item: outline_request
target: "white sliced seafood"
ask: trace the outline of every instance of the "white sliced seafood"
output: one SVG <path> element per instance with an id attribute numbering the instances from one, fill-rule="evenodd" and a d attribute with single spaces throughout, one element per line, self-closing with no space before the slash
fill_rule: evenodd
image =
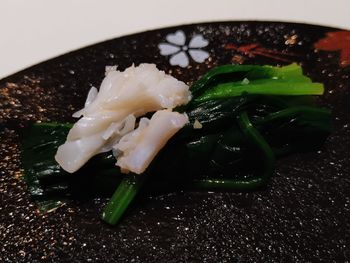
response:
<path id="1" fill-rule="evenodd" d="M 134 130 L 136 118 L 132 115 L 130 115 L 122 121 L 118 123 L 112 123 L 106 130 L 99 133 L 79 139 L 70 141 L 67 141 L 59 147 L 55 156 L 56 161 L 58 162 L 63 169 L 71 173 L 75 172 L 85 164 L 90 158 L 99 153 L 111 151 L 114 145 L 126 134 Z"/>
<path id="2" fill-rule="evenodd" d="M 117 164 L 121 169 L 123 171 L 130 171 L 138 174 L 143 173 L 157 154 L 165 145 L 171 137 L 183 127 L 188 122 L 188 118 L 186 114 L 181 114 L 177 112 L 173 112 L 168 110 L 160 110 L 153 114 L 152 119 L 142 118 L 138 128 L 122 137 L 118 144 L 112 148 L 122 153 L 118 157 Z"/>
<path id="3" fill-rule="evenodd" d="M 98 92 L 96 88 L 92 88 L 89 92 L 84 108 L 74 114 L 73 117 L 78 117 L 82 116 L 73 126 L 69 132 L 65 143 L 59 147 L 55 158 L 62 168 L 70 172 L 75 172 L 81 167 L 93 156 L 101 152 L 112 150 L 113 145 L 117 145 L 121 137 L 134 130 L 136 118 L 144 115 L 149 112 L 152 112 L 164 109 L 172 109 L 181 105 L 187 104 L 191 98 L 191 94 L 187 85 L 162 71 L 158 70 L 154 64 L 140 64 L 138 67 L 132 66 L 121 72 L 113 69 L 107 72 Z M 140 123 L 138 128 L 142 127 L 142 123 Z M 120 154 L 118 150 L 113 153 Z"/>
<path id="4" fill-rule="evenodd" d="M 88 93 L 85 103 L 84 107 L 86 107 L 92 103 L 95 99 L 97 97 L 98 91 L 96 87 L 91 87 L 91 88 Z M 82 116 L 82 114 L 83 110 L 80 110 L 76 112 L 71 116 L 73 117 L 78 118 Z"/>

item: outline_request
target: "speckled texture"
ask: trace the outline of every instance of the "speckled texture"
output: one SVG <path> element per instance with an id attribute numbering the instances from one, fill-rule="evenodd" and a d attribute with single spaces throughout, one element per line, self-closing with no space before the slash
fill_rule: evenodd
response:
<path id="1" fill-rule="evenodd" d="M 253 22 L 229 22 L 223 23 L 193 25 L 152 31 L 116 39 L 82 49 L 32 67 L 0 81 L 0 262 L 327 262 L 343 262 L 350 259 L 350 109 L 350 68 L 339 68 L 338 52 L 315 52 L 313 43 L 335 29 L 297 24 Z M 280 61 L 272 58 L 256 55 L 252 57 L 236 50 L 226 50 L 224 45 L 231 44 L 242 45 L 258 43 L 265 48 L 276 50 L 284 57 L 301 63 L 306 73 L 316 80 L 326 83 L 327 91 L 321 102 L 333 108 L 334 131 L 321 152 L 296 155 L 279 161 L 275 176 L 266 190 L 249 193 L 213 193 L 179 192 L 166 195 L 141 197 L 119 226 L 112 228 L 102 223 L 98 216 L 107 200 L 99 199 L 82 202 L 72 202 L 48 214 L 40 214 L 26 191 L 26 185 L 22 182 L 19 155 L 19 138 L 22 128 L 35 121 L 70 121 L 72 112 L 82 106 L 87 92 L 91 86 L 98 86 L 103 77 L 105 65 L 118 65 L 121 70 L 133 63 L 148 62 L 154 63 L 176 77 L 189 83 L 195 80 L 209 68 L 226 63 L 234 62 L 277 65 Z M 167 58 L 160 55 L 156 44 L 165 40 L 166 34 L 174 32 L 180 28 L 189 36 L 200 33 L 211 42 L 205 49 L 212 55 L 204 64 L 196 64 L 192 61 L 188 69 L 169 66 Z"/>

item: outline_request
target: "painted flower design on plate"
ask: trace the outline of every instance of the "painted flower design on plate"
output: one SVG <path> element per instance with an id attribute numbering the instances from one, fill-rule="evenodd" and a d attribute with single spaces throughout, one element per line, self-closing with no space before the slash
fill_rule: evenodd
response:
<path id="1" fill-rule="evenodd" d="M 188 43 L 186 43 L 186 34 L 181 30 L 179 30 L 174 33 L 170 34 L 169 33 L 166 37 L 167 42 L 158 44 L 158 46 L 161 55 L 166 56 L 170 56 L 169 63 L 173 66 L 179 66 L 184 68 L 188 66 L 190 62 L 190 58 L 196 62 L 201 63 L 205 61 L 209 57 L 209 53 L 207 51 L 200 49 L 205 47 L 209 44 L 208 40 L 204 39 L 202 35 L 198 34 L 192 37 Z"/>

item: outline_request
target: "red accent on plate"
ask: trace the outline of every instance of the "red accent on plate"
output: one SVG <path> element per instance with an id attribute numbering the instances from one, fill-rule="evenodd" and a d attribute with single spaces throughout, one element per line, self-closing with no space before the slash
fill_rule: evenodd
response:
<path id="1" fill-rule="evenodd" d="M 225 44 L 224 49 L 237 51 L 238 53 L 250 58 L 253 58 L 257 56 L 267 57 L 278 61 L 290 63 L 294 61 L 289 57 L 299 56 L 296 54 L 283 52 L 275 50 L 265 48 L 256 43 L 239 46 L 230 43 L 230 44 Z M 237 59 L 234 55 L 233 60 Z"/>
<path id="2" fill-rule="evenodd" d="M 319 41 L 314 44 L 314 47 L 319 50 L 330 51 L 340 51 L 341 53 L 339 65 L 343 67 L 350 66 L 350 31 L 337 31 L 335 32 L 329 32 L 327 33 L 325 38 L 320 39 Z"/>

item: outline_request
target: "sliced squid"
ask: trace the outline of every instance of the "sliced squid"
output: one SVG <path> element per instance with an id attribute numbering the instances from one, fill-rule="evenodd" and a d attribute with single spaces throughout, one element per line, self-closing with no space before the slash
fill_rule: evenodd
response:
<path id="1" fill-rule="evenodd" d="M 58 148 L 55 158 L 62 168 L 71 173 L 75 172 L 85 164 L 90 158 L 99 153 L 114 149 L 114 152 L 118 152 L 115 147 L 123 137 L 134 131 L 136 123 L 136 118 L 141 117 L 149 112 L 153 112 L 165 109 L 172 109 L 178 106 L 187 104 L 191 98 L 191 94 L 187 85 L 162 71 L 158 70 L 154 64 L 140 64 L 138 67 L 132 66 L 121 72 L 113 68 L 107 71 L 104 79 L 99 89 L 92 88 L 89 93 L 84 108 L 73 114 L 73 117 L 80 118 L 73 126 L 69 132 L 65 143 Z M 163 115 L 171 117 L 175 121 L 177 113 L 168 112 L 172 113 Z M 130 165 L 130 171 L 137 172 L 144 168 L 144 166 L 133 169 Z M 145 124 L 145 120 L 138 124 L 138 131 Z M 149 156 L 153 156 L 152 154 L 144 158 L 146 163 L 150 161 Z M 126 159 L 128 150 L 120 157 Z M 169 129 L 174 130 L 174 127 L 167 125 Z M 166 134 L 172 134 L 167 132 L 163 129 Z M 157 144 L 156 149 L 158 146 L 164 144 Z M 152 125 L 156 130 L 158 128 Z"/>
<path id="2" fill-rule="evenodd" d="M 121 169 L 122 171 L 126 172 L 130 171 L 137 174 L 143 173 L 157 154 L 165 145 L 171 137 L 181 129 L 188 122 L 188 118 L 186 114 L 181 114 L 177 112 L 173 112 L 168 110 L 160 110 L 153 114 L 152 119 L 142 118 L 138 128 L 122 137 L 120 141 L 114 147 L 117 151 L 122 153 L 118 157 L 117 164 Z"/>
<path id="3" fill-rule="evenodd" d="M 67 140 L 63 145 L 59 146 L 56 154 L 55 158 L 62 168 L 68 172 L 72 173 L 76 171 L 80 168 L 92 157 L 97 154 L 102 152 L 106 152 L 110 151 L 117 142 L 126 134 L 134 130 L 136 118 L 132 115 L 130 115 L 121 122 L 117 123 L 113 123 L 104 131 L 95 134 L 90 136 L 84 137 L 80 139 L 69 141 Z"/>

